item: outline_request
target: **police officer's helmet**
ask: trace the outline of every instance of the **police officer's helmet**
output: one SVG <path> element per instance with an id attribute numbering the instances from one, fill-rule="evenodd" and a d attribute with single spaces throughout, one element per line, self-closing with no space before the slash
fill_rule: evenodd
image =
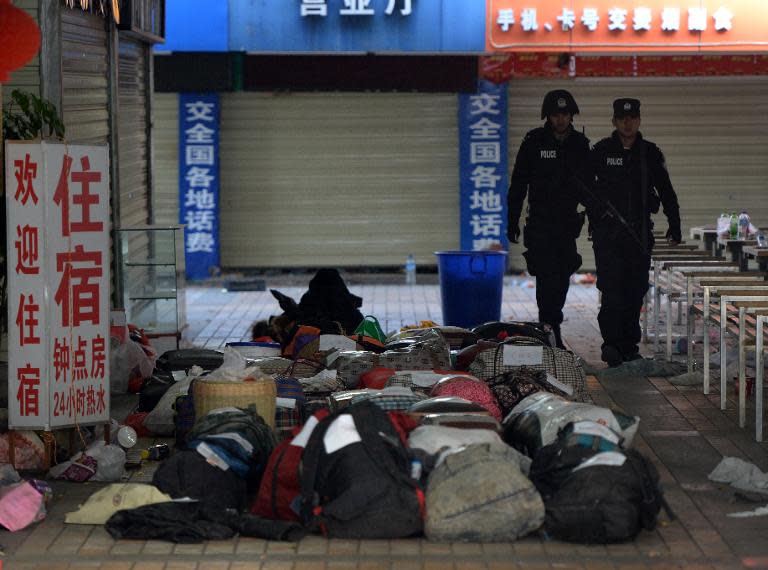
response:
<path id="1" fill-rule="evenodd" d="M 579 109 L 574 98 L 569 91 L 561 89 L 549 91 L 545 97 L 542 105 L 541 114 L 541 120 L 552 114 L 565 112 L 574 115 L 579 113 Z"/>

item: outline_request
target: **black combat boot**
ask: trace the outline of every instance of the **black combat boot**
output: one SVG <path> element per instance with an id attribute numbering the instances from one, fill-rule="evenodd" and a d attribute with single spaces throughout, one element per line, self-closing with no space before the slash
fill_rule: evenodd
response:
<path id="1" fill-rule="evenodd" d="M 552 328 L 556 343 L 556 347 L 562 349 L 566 349 L 566 348 L 562 341 L 560 325 L 553 325 Z"/>
<path id="2" fill-rule="evenodd" d="M 624 360 L 622 353 L 615 347 L 611 345 L 603 344 L 601 354 L 601 359 L 608 364 L 609 367 L 615 367 L 621 365 Z"/>

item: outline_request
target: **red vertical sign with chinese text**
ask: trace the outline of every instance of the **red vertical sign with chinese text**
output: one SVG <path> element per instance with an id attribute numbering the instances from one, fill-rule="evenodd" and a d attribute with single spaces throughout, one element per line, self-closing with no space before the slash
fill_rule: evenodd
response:
<path id="1" fill-rule="evenodd" d="M 12 268 L 28 262 L 33 258 L 30 248 L 25 258 L 23 249 L 9 246 L 10 272 L 15 278 L 9 284 L 9 314 L 20 316 L 15 331 L 9 337 L 10 373 L 9 394 L 18 396 L 11 401 L 10 426 L 47 428 L 104 422 L 109 420 L 109 177 L 107 147 L 42 143 L 34 144 L 7 144 L 6 174 L 15 168 L 31 149 L 37 149 L 38 202 L 40 209 L 36 217 L 38 242 L 39 274 L 34 292 Z M 9 232 L 24 236 L 24 227 L 14 220 L 28 205 L 16 199 L 16 192 L 7 192 Z M 24 343 L 38 337 L 34 363 L 27 363 Z M 40 294 L 39 319 L 33 318 L 37 302 L 30 304 L 29 295 Z M 34 231 L 28 230 L 26 239 L 33 244 Z"/>

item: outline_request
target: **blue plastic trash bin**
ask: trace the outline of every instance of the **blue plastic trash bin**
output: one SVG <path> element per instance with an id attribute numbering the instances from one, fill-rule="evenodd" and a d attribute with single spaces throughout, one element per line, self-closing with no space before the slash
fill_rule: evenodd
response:
<path id="1" fill-rule="evenodd" d="M 503 280 L 506 267 L 507 251 L 442 251 L 434 253 L 438 259 L 443 319 L 443 324 L 448 325 L 470 328 L 486 322 L 500 320 Z"/>

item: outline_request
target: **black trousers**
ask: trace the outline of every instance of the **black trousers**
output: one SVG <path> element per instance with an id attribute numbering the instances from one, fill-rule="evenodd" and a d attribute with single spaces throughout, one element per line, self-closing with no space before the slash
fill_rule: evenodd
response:
<path id="1" fill-rule="evenodd" d="M 560 273 L 551 273 L 536 276 L 536 299 L 539 312 L 539 321 L 557 327 L 563 322 L 563 308 L 565 303 L 570 282 L 570 274 Z"/>
<path id="2" fill-rule="evenodd" d="M 536 277 L 536 297 L 540 321 L 558 328 L 563 320 L 563 307 L 565 303 L 571 276 L 581 265 L 581 257 L 577 252 L 572 228 L 560 226 L 544 226 L 529 222 L 524 229 L 524 244 L 527 249 L 523 254 L 526 260 L 528 272 Z"/>
<path id="3" fill-rule="evenodd" d="M 597 287 L 602 293 L 601 305 L 598 315 L 598 322 L 605 346 L 613 346 L 625 357 L 631 356 L 638 353 L 638 345 L 641 339 L 640 315 L 644 299 L 649 287 L 648 274 L 650 267 L 650 256 L 644 253 L 637 242 L 624 231 L 593 230 L 593 248 L 595 255 L 597 274 Z"/>

